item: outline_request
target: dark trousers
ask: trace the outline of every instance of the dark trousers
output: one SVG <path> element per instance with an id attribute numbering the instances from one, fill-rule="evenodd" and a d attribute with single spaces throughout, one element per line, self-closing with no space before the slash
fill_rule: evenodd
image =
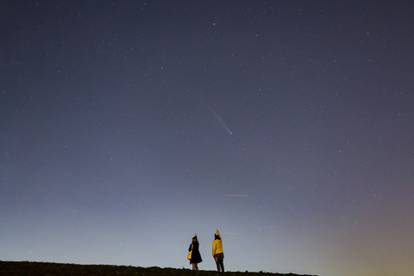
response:
<path id="1" fill-rule="evenodd" d="M 214 259 L 216 263 L 217 267 L 217 271 L 220 272 L 224 272 L 224 264 L 223 259 L 224 261 L 224 255 L 223 253 L 219 253 L 219 254 L 214 255 Z"/>

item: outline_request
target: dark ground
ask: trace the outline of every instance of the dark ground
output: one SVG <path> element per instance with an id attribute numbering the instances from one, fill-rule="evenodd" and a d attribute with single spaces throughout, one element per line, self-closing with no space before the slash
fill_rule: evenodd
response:
<path id="1" fill-rule="evenodd" d="M 119 275 L 130 276 L 134 275 L 145 276 L 193 276 L 195 273 L 188 269 L 163 268 L 153 267 L 147 268 L 128 266 L 100 265 L 86 265 L 70 264 L 52 263 L 30 262 L 6 262 L 0 261 L 0 275 L 17 276 L 56 276 L 79 275 L 86 275 L 90 276 L 95 275 Z M 284 274 L 260 272 L 226 272 L 225 274 L 229 276 L 291 276 L 295 276 L 298 274 Z M 196 276 L 217 276 L 217 273 L 212 271 L 199 271 Z"/>

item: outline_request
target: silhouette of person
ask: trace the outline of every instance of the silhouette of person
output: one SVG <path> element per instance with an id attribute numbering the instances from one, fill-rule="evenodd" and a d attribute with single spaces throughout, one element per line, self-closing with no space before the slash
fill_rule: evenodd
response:
<path id="1" fill-rule="evenodd" d="M 219 272 L 224 272 L 224 252 L 221 237 L 219 230 L 217 229 L 214 235 L 214 239 L 212 245 L 212 254 L 214 259 L 216 263 L 218 273 Z"/>
<path id="2" fill-rule="evenodd" d="M 197 235 L 193 235 L 195 236 L 192 239 L 192 243 L 191 243 L 189 248 L 189 252 L 191 251 L 190 265 L 191 263 L 192 265 L 192 270 L 198 270 L 198 263 L 202 263 L 202 259 L 199 250 L 199 243 L 197 237 Z"/>

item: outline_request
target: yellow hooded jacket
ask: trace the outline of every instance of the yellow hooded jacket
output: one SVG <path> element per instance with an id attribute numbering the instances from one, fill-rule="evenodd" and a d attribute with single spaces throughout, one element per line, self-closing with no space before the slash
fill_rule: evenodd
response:
<path id="1" fill-rule="evenodd" d="M 220 253 L 224 253 L 223 250 L 223 248 L 222 241 L 218 239 L 215 239 L 212 244 L 212 254 L 213 256 Z"/>

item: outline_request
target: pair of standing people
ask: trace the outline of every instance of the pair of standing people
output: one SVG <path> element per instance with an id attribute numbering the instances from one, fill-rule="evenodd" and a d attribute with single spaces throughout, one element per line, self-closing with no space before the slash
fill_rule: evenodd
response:
<path id="1" fill-rule="evenodd" d="M 212 245 L 212 254 L 214 259 L 216 263 L 218 273 L 219 272 L 224 272 L 224 254 L 222 242 L 221 237 L 219 230 L 216 230 L 216 231 L 214 235 L 214 239 Z M 193 270 L 198 270 L 198 263 L 202 263 L 202 259 L 199 250 L 199 245 L 198 240 L 196 235 L 192 238 L 192 242 L 190 245 L 187 258 L 189 260 Z"/>

